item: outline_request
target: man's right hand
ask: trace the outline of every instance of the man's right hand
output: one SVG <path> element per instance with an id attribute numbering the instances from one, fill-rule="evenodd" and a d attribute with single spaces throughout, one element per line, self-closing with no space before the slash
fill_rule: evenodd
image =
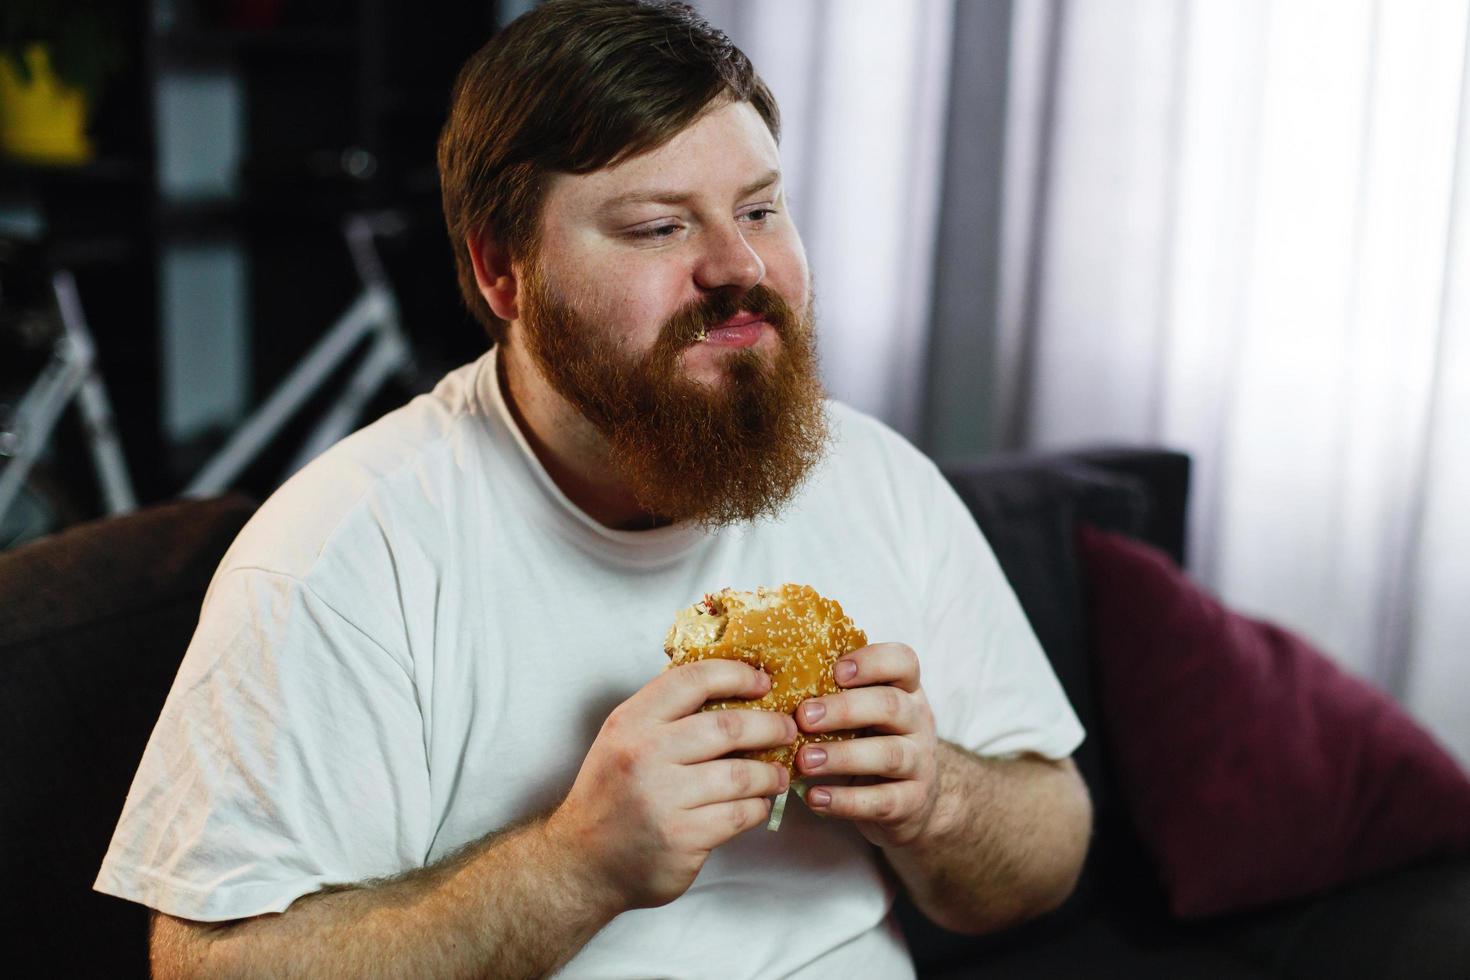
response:
<path id="1" fill-rule="evenodd" d="M 656 907 L 675 900 L 689 887 L 712 849 L 768 820 L 771 798 L 788 788 L 789 775 L 782 765 L 725 756 L 733 752 L 765 749 L 793 743 L 798 728 L 790 716 L 759 710 L 731 709 L 700 712 L 706 701 L 724 698 L 758 698 L 770 690 L 770 678 L 762 672 L 738 661 L 711 659 L 668 669 L 617 707 L 604 722 L 565 801 L 549 816 L 546 832 L 583 855 L 622 908 Z"/>

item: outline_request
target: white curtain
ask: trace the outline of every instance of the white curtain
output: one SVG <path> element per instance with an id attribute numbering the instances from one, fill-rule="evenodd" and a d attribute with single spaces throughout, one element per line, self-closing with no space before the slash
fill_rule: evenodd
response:
<path id="1" fill-rule="evenodd" d="M 1193 573 L 1234 608 L 1275 620 L 1308 636 L 1347 668 L 1394 693 L 1463 761 L 1470 765 L 1470 92 L 1467 57 L 1470 0 L 1023 0 L 1014 7 L 1000 319 L 1002 403 L 1013 443 L 1048 447 L 1105 441 L 1166 444 L 1191 452 L 1197 464 L 1191 539 Z"/>
<path id="2" fill-rule="evenodd" d="M 816 281 L 820 352 L 825 383 L 834 397 L 877 416 L 912 439 L 919 431 L 943 142 L 953 0 L 800 0 L 695 0 L 694 5 L 750 57 L 778 99 L 783 117 L 782 162 L 790 208 L 801 230 Z"/>

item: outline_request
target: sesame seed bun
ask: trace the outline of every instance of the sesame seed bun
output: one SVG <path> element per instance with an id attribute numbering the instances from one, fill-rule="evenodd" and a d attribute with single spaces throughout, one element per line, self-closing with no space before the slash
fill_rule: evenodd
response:
<path id="1" fill-rule="evenodd" d="M 867 637 L 843 612 L 838 602 L 825 598 L 809 586 L 788 584 L 775 589 L 759 588 L 752 593 L 724 589 L 679 612 L 665 639 L 665 652 L 670 658 L 669 667 L 711 658 L 736 659 L 767 672 L 773 688 L 760 699 L 711 700 L 702 710 L 736 708 L 759 709 L 792 714 L 804 700 L 840 691 L 832 675 L 832 665 L 843 655 L 867 645 Z M 795 755 L 803 744 L 855 737 L 854 731 L 814 734 L 799 733 L 793 745 L 742 754 L 748 758 L 781 763 L 795 776 Z"/>

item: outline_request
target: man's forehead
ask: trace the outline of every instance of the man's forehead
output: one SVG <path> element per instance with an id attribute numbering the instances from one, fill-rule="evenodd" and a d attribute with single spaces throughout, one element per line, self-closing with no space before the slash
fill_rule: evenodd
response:
<path id="1" fill-rule="evenodd" d="M 677 204 L 693 197 L 742 196 L 774 185 L 779 179 L 779 151 L 760 114 L 747 102 L 732 102 L 706 112 L 662 146 L 594 172 L 576 175 L 558 174 L 553 180 L 552 190 L 568 198 L 568 203 L 580 209 L 602 211 L 646 200 Z"/>

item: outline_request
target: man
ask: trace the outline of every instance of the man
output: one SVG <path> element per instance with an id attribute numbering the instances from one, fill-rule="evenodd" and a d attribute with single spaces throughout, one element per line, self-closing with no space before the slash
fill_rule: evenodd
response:
<path id="1" fill-rule="evenodd" d="M 494 347 L 423 396 L 338 445 L 279 490 L 241 533 L 212 582 L 197 631 L 137 776 L 96 887 L 156 908 L 152 955 L 158 976 L 610 976 L 909 976 L 913 969 L 890 915 L 894 878 L 939 924 L 973 933 L 1003 927 L 1055 906 L 1071 891 L 1087 844 L 1090 805 L 1069 758 L 1082 733 L 977 528 L 929 461 L 875 422 L 823 398 L 816 376 L 809 271 L 781 189 L 776 104 L 743 55 L 687 8 L 625 0 L 553 0 L 512 24 L 464 66 L 439 151 L 445 210 L 467 302 L 488 327 Z M 795 719 L 760 711 L 699 712 L 708 699 L 759 697 L 770 681 L 739 662 L 706 661 L 665 671 L 661 640 L 676 610 L 708 590 L 805 581 L 838 600 L 877 643 L 848 655 L 834 672 L 844 691 L 803 704 Z M 864 728 L 868 736 L 802 750 L 809 808 L 795 805 L 776 834 L 759 829 L 789 778 L 781 767 L 730 756 L 790 742 L 803 730 Z"/>

